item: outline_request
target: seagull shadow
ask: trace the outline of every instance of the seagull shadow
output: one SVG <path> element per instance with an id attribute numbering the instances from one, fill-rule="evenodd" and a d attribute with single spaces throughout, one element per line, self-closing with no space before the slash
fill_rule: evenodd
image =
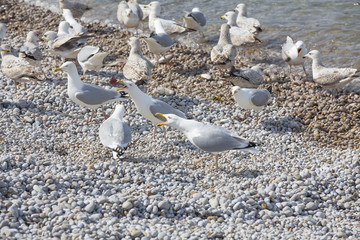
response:
<path id="1" fill-rule="evenodd" d="M 275 133 L 288 132 L 301 132 L 302 130 L 302 126 L 301 122 L 294 119 L 290 117 L 283 117 L 279 119 L 267 119 L 263 121 L 260 123 L 264 128 L 265 130 L 270 131 Z"/>

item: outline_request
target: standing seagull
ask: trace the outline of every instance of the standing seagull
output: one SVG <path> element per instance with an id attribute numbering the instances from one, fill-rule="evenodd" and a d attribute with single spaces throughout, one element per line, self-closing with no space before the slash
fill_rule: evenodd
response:
<path id="1" fill-rule="evenodd" d="M 68 81 L 67 93 L 70 99 L 77 104 L 89 108 L 93 110 L 90 119 L 88 120 L 88 124 L 92 119 L 96 108 L 102 105 L 103 114 L 106 119 L 106 116 L 104 112 L 103 105 L 110 102 L 119 101 L 125 101 L 124 93 L 113 90 L 106 89 L 96 85 L 84 84 L 81 80 L 76 68 L 75 64 L 71 62 L 65 62 L 60 68 L 56 68 L 54 72 L 63 71 L 67 73 Z"/>
<path id="2" fill-rule="evenodd" d="M 132 8 L 130 8 L 130 7 L 126 1 L 121 1 L 118 6 L 117 13 L 117 18 L 118 20 L 121 24 L 123 26 L 127 29 L 129 28 L 133 28 L 137 29 L 140 23 L 141 19 L 141 18 L 138 14 L 140 13 L 138 8 L 137 10 L 133 4 L 131 4 Z"/>
<path id="3" fill-rule="evenodd" d="M 130 80 L 139 81 L 145 81 L 150 79 L 151 77 L 151 71 L 154 66 L 147 58 L 142 55 L 140 42 L 138 38 L 134 37 L 130 37 L 129 43 L 131 47 L 130 53 L 127 61 L 123 69 L 123 73 L 126 78 Z"/>
<path id="4" fill-rule="evenodd" d="M 239 12 L 237 17 L 236 22 L 239 27 L 242 27 L 249 30 L 251 32 L 255 34 L 257 34 L 262 31 L 261 25 L 259 21 L 257 19 L 253 18 L 247 17 L 247 12 L 246 5 L 242 3 L 241 3 L 237 5 L 237 6 L 234 10 Z"/>
<path id="5" fill-rule="evenodd" d="M 145 42 L 146 42 L 150 52 L 151 52 L 156 55 L 157 55 L 157 62 L 161 56 L 158 55 L 162 54 L 166 60 L 166 58 L 164 54 L 164 52 L 171 48 L 172 44 L 173 44 L 173 40 L 165 31 L 160 20 L 156 18 L 155 23 L 155 34 L 153 31 L 150 36 L 151 37 L 147 37 L 143 38 Z"/>
<path id="6" fill-rule="evenodd" d="M 231 41 L 234 46 L 240 46 L 243 44 L 249 43 L 253 43 L 260 40 L 256 38 L 255 34 L 251 32 L 247 29 L 242 27 L 239 27 L 236 23 L 236 14 L 234 11 L 230 11 L 221 16 L 221 19 L 225 19 L 227 20 L 227 24 L 231 27 L 229 31 L 230 33 L 230 37 Z"/>
<path id="7" fill-rule="evenodd" d="M 69 33 L 73 34 L 74 33 L 85 33 L 86 31 L 85 27 L 84 27 L 79 23 L 77 22 L 73 16 L 72 12 L 68 9 L 63 9 L 63 16 L 68 23 L 69 23 L 72 28 L 69 29 Z"/>
<path id="8" fill-rule="evenodd" d="M 27 35 L 27 36 L 26 40 L 24 44 L 20 49 L 19 57 L 23 58 L 28 61 L 30 65 L 35 66 L 40 66 L 40 62 L 43 56 L 37 42 L 39 39 L 38 35 L 40 31 L 30 31 Z"/>
<path id="9" fill-rule="evenodd" d="M 229 32 L 230 26 L 227 24 L 222 24 L 221 27 L 219 40 L 216 46 L 213 47 L 211 53 L 211 60 L 214 64 L 223 68 L 225 67 L 231 71 L 233 70 L 235 61 L 236 53 L 236 49 L 232 44 L 230 38 Z"/>
<path id="10" fill-rule="evenodd" d="M 81 18 L 83 14 L 87 11 L 92 9 L 92 8 L 84 4 L 76 2 L 76 3 L 71 2 L 68 0 L 59 0 L 60 9 L 67 9 L 71 10 L 72 14 L 74 18 Z"/>
<path id="11" fill-rule="evenodd" d="M 103 67 L 104 63 L 104 58 L 109 54 L 106 52 L 100 52 L 100 48 L 99 47 L 89 46 L 84 46 L 80 51 L 77 56 L 77 59 L 83 70 L 83 74 L 82 78 L 84 78 L 87 70 L 93 70 L 97 72 L 97 80 L 99 80 L 100 70 Z"/>
<path id="12" fill-rule="evenodd" d="M 7 27 L 5 23 L 1 23 L 0 21 L 0 44 L 4 38 L 5 38 L 7 30 Z"/>
<path id="13" fill-rule="evenodd" d="M 241 107 L 248 110 L 252 109 L 258 111 L 259 111 L 264 108 L 265 105 L 267 105 L 271 98 L 271 95 L 269 91 L 265 89 L 259 89 L 241 88 L 238 86 L 234 86 L 232 89 L 232 93 L 234 97 L 237 104 Z M 242 119 L 246 119 L 246 111 L 245 113 Z M 257 119 L 256 123 L 257 121 L 258 123 L 258 117 Z"/>
<path id="14" fill-rule="evenodd" d="M 160 15 L 161 7 L 159 2 L 158 1 L 154 1 L 149 4 L 150 5 L 144 6 L 150 8 L 149 21 L 149 27 L 150 31 L 156 31 L 155 22 L 158 19 L 161 23 L 166 33 L 174 37 L 179 34 L 185 33 L 187 32 L 194 31 L 193 29 L 187 28 L 182 26 L 176 22 L 174 21 L 161 18 Z"/>
<path id="15" fill-rule="evenodd" d="M 184 18 L 185 24 L 186 27 L 200 32 L 202 36 L 203 37 L 204 37 L 203 28 L 206 24 L 206 19 L 203 13 L 201 12 L 200 12 L 199 8 L 195 7 L 197 8 L 193 8 L 191 12 L 186 14 Z"/>
<path id="16" fill-rule="evenodd" d="M 287 36 L 286 42 L 282 45 L 282 59 L 286 62 L 288 63 L 290 71 L 290 78 L 291 76 L 291 66 L 294 65 L 302 65 L 304 71 L 306 76 L 307 76 L 306 69 L 305 71 L 304 61 L 305 63 L 304 57 L 308 52 L 303 41 L 298 41 L 294 44 L 293 39 L 292 41 L 291 37 Z"/>
<path id="17" fill-rule="evenodd" d="M 128 93 L 134 102 L 137 109 L 140 114 L 145 118 L 150 121 L 155 125 L 153 135 L 155 138 L 156 126 L 165 120 L 165 118 L 155 114 L 159 112 L 168 113 L 174 114 L 182 118 L 186 118 L 184 113 L 174 108 L 168 104 L 158 99 L 154 99 L 150 96 L 141 91 L 134 82 L 124 80 L 124 81 L 119 80 L 120 83 L 124 84 L 124 87 L 116 89 L 118 90 L 122 90 Z M 164 136 L 166 141 L 166 131 L 164 127 Z"/>
<path id="18" fill-rule="evenodd" d="M 114 159 L 119 158 L 124 152 L 127 148 L 132 138 L 131 134 L 131 130 L 127 124 L 123 121 L 123 117 L 125 109 L 123 105 L 117 104 L 113 113 L 113 114 L 100 125 L 99 130 L 99 134 L 100 140 L 103 145 L 112 149 L 113 151 L 113 155 Z"/>
<path id="19" fill-rule="evenodd" d="M 206 159 L 213 157 L 215 154 L 216 165 L 212 170 L 218 170 L 218 153 L 229 150 L 240 150 L 252 152 L 259 152 L 254 148 L 256 144 L 246 139 L 242 138 L 236 134 L 231 132 L 223 127 L 206 124 L 201 123 L 194 120 L 190 120 L 182 118 L 173 114 L 167 114 L 157 113 L 158 115 L 163 117 L 167 120 L 157 125 L 159 126 L 164 125 L 168 125 L 175 128 L 183 133 L 188 138 L 191 143 L 203 151 L 209 152 L 212 154 L 209 156 L 191 160 L 194 162 L 200 162 Z"/>
<path id="20" fill-rule="evenodd" d="M 35 72 L 34 66 L 30 65 L 28 61 L 27 61 L 23 58 L 14 56 L 11 52 L 10 50 L 10 46 L 4 44 L 1 48 L 1 59 L 2 57 L 1 69 L 4 76 L 9 78 L 13 80 L 14 82 L 15 88 L 15 92 L 17 92 L 17 86 L 19 82 L 36 81 L 40 80 L 38 77 L 39 74 Z"/>
<path id="21" fill-rule="evenodd" d="M 313 80 L 322 87 L 328 89 L 334 89 L 333 94 L 335 97 L 337 90 L 343 87 L 348 83 L 357 78 L 360 78 L 360 70 L 352 68 L 328 68 L 323 65 L 321 61 L 321 53 L 317 50 L 313 50 L 304 56 L 312 59 L 312 66 Z"/>

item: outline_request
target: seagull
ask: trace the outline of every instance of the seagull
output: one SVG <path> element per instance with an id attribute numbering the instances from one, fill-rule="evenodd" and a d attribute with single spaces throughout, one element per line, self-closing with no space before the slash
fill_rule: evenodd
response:
<path id="1" fill-rule="evenodd" d="M 142 15 L 141 17 L 137 14 L 140 14 L 140 12 L 138 8 L 133 4 L 129 5 L 126 1 L 121 1 L 118 6 L 117 13 L 117 18 L 118 20 L 121 24 L 123 26 L 127 29 L 129 28 L 133 28 L 137 29 L 140 23 Z M 132 6 L 132 8 L 130 7 L 131 6 Z"/>
<path id="2" fill-rule="evenodd" d="M 136 85 L 136 84 L 131 81 L 126 80 L 122 81 L 123 80 L 117 80 L 125 86 L 117 89 L 118 91 L 122 90 L 129 94 L 135 105 L 139 113 L 145 118 L 150 121 L 155 125 L 153 135 L 155 138 L 156 126 L 165 120 L 163 117 L 156 115 L 157 112 L 170 113 L 174 114 L 182 118 L 186 118 L 184 113 L 174 108 L 168 104 L 160 100 L 155 99 L 141 91 Z M 164 137 L 166 141 L 166 131 L 164 127 Z"/>
<path id="3" fill-rule="evenodd" d="M 74 33 L 85 33 L 86 31 L 85 27 L 84 27 L 79 23 L 77 22 L 73 16 L 71 11 L 68 9 L 63 9 L 63 16 L 68 23 L 69 23 L 72 28 L 69 29 L 69 33 L 73 34 Z"/>
<path id="4" fill-rule="evenodd" d="M 312 68 L 313 78 L 314 82 L 320 85 L 321 87 L 334 90 L 332 95 L 335 96 L 337 92 L 337 90 L 343 87 L 348 83 L 357 78 L 360 78 L 360 70 L 353 68 L 328 68 L 323 65 L 321 61 L 321 53 L 317 50 L 312 50 L 307 54 L 303 57 L 312 58 Z"/>
<path id="5" fill-rule="evenodd" d="M 200 9 L 196 7 L 197 8 L 193 8 L 191 12 L 186 14 L 184 17 L 185 26 L 190 29 L 192 29 L 200 32 L 202 36 L 203 37 L 204 37 L 203 28 L 206 24 L 206 19 L 203 13 L 199 11 L 201 10 Z"/>
<path id="6" fill-rule="evenodd" d="M 5 23 L 1 23 L 0 21 L 0 44 L 4 38 L 5 38 L 7 30 L 7 27 Z"/>
<path id="7" fill-rule="evenodd" d="M 245 4 L 241 3 L 237 5 L 237 6 L 234 10 L 239 12 L 237 17 L 236 22 L 239 27 L 242 27 L 249 30 L 251 32 L 255 34 L 257 34 L 262 31 L 261 25 L 259 21 L 257 19 L 253 18 L 247 17 L 247 9 Z"/>
<path id="8" fill-rule="evenodd" d="M 251 32 L 247 29 L 242 27 L 239 27 L 236 23 L 236 14 L 234 11 L 230 11 L 221 16 L 221 19 L 225 19 L 227 20 L 227 24 L 230 25 L 230 37 L 231 41 L 234 46 L 240 46 L 247 43 L 253 43 L 260 40 L 256 38 L 255 34 Z"/>
<path id="9" fill-rule="evenodd" d="M 77 104 L 89 108 L 93 110 L 90 118 L 87 122 L 91 122 L 96 108 L 102 105 L 103 114 L 106 119 L 106 116 L 104 112 L 103 105 L 110 102 L 119 101 L 124 101 L 127 99 L 124 92 L 119 92 L 112 90 L 106 89 L 96 85 L 88 84 L 84 84 L 81 80 L 76 68 L 75 64 L 72 62 L 66 62 L 59 67 L 55 69 L 55 72 L 62 71 L 67 73 L 68 80 L 68 84 L 67 93 L 70 99 Z"/>
<path id="10" fill-rule="evenodd" d="M 240 72 L 232 72 L 230 77 L 225 78 L 227 79 L 221 79 L 224 81 L 228 81 L 234 86 L 238 86 L 242 88 L 256 88 L 261 84 L 265 82 L 261 68 L 258 66 L 254 66 L 248 69 L 240 70 Z"/>
<path id="11" fill-rule="evenodd" d="M 11 52 L 10 50 L 10 46 L 4 44 L 1 48 L 1 59 L 2 57 L 1 69 L 4 76 L 13 80 L 14 82 L 15 88 L 15 92 L 17 92 L 17 86 L 19 82 L 35 81 L 39 81 L 38 75 L 39 75 L 35 70 L 34 66 L 30 65 L 28 61 L 23 58 L 14 56 Z"/>
<path id="12" fill-rule="evenodd" d="M 129 41 L 130 47 L 131 45 L 131 50 L 127 61 L 123 69 L 123 73 L 126 78 L 130 80 L 141 81 L 145 81 L 150 79 L 152 74 L 151 71 L 154 66 L 146 57 L 144 57 L 141 51 L 141 47 L 139 39 L 135 37 L 131 37 Z"/>
<path id="13" fill-rule="evenodd" d="M 37 42 L 39 39 L 38 34 L 41 32 L 37 31 L 30 31 L 27 35 L 26 41 L 25 41 L 24 45 L 20 48 L 19 57 L 23 58 L 27 61 L 28 61 L 30 65 L 35 66 L 40 66 L 40 63 L 43 56 L 41 51 Z"/>
<path id="14" fill-rule="evenodd" d="M 162 54 L 165 59 L 164 52 L 165 52 L 169 49 L 170 49 L 173 43 L 173 40 L 165 31 L 159 18 L 154 20 L 155 26 L 155 32 L 151 32 L 150 37 L 146 37 L 142 39 L 146 42 L 150 52 L 151 52 L 156 55 Z M 159 56 L 158 55 L 157 60 L 158 61 L 159 60 Z"/>
<path id="15" fill-rule="evenodd" d="M 66 36 L 66 35 L 70 35 L 70 34 L 69 30 L 73 28 L 67 21 L 61 21 L 59 24 L 58 28 L 57 37 Z"/>
<path id="16" fill-rule="evenodd" d="M 112 149 L 113 151 L 113 155 L 114 159 L 119 158 L 124 152 L 127 148 L 132 138 L 131 134 L 131 130 L 127 124 L 123 121 L 123 117 L 125 109 L 123 105 L 117 104 L 114 111 L 112 115 L 101 124 L 99 128 L 99 134 L 100 140 L 103 145 Z"/>
<path id="17" fill-rule="evenodd" d="M 231 70 L 232 72 L 235 61 L 236 53 L 236 49 L 232 44 L 230 39 L 229 32 L 230 26 L 227 24 L 222 24 L 221 27 L 219 40 L 216 46 L 213 47 L 211 53 L 211 60 L 214 64 Z"/>
<path id="18" fill-rule="evenodd" d="M 81 49 L 81 42 L 80 44 L 78 40 L 85 39 L 93 36 L 91 35 L 82 33 L 78 33 L 69 35 L 66 35 L 58 37 L 56 32 L 52 31 L 49 31 L 44 34 L 43 38 L 48 41 L 47 45 L 51 52 L 63 58 L 76 59 L 77 55 Z"/>
<path id="19" fill-rule="evenodd" d="M 77 59 L 83 70 L 83 79 L 85 76 L 85 74 L 87 70 L 93 70 L 97 72 L 97 80 L 99 79 L 100 71 L 104 64 L 104 58 L 109 54 L 106 52 L 100 52 L 100 48 L 99 47 L 89 46 L 84 46 L 80 51 L 77 56 Z"/>
<path id="20" fill-rule="evenodd" d="M 268 103 L 270 101 L 271 97 L 270 91 L 265 89 L 240 88 L 239 86 L 233 86 L 232 89 L 232 93 L 234 97 L 236 102 L 241 108 L 249 110 L 252 109 L 258 111 L 262 110 Z M 243 117 L 243 119 L 246 119 L 246 112 Z"/>
<path id="21" fill-rule="evenodd" d="M 305 45 L 303 41 L 298 41 L 294 44 L 293 39 L 292 41 L 291 37 L 287 36 L 286 42 L 282 45 L 282 59 L 286 62 L 288 63 L 290 71 L 290 77 L 291 75 L 291 66 L 294 65 L 302 65 L 304 71 L 306 76 L 307 76 L 306 69 L 305 71 L 304 61 L 305 63 L 304 57 L 308 52 Z"/>
<path id="22" fill-rule="evenodd" d="M 171 20 L 160 18 L 160 14 L 161 8 L 160 4 L 158 1 L 154 1 L 149 4 L 149 5 L 145 6 L 145 8 L 150 8 L 149 21 L 149 28 L 152 32 L 156 31 L 155 22 L 158 19 L 163 27 L 166 33 L 173 37 L 174 37 L 179 34 L 194 31 L 193 29 L 187 28 L 182 26 L 176 22 Z"/>
<path id="23" fill-rule="evenodd" d="M 81 18 L 84 13 L 85 12 L 92 9 L 92 8 L 84 4 L 76 2 L 74 3 L 67 0 L 59 0 L 60 9 L 68 9 L 71 11 L 74 18 Z"/>
<path id="24" fill-rule="evenodd" d="M 239 150 L 251 152 L 258 152 L 258 150 L 254 148 L 256 144 L 246 139 L 242 138 L 238 135 L 222 127 L 213 125 L 205 124 L 198 122 L 194 120 L 185 119 L 179 116 L 172 114 L 164 114 L 159 112 L 157 114 L 165 119 L 165 121 L 157 125 L 159 126 L 164 125 L 168 125 L 180 131 L 187 137 L 190 142 L 198 148 L 204 151 L 212 153 L 210 156 L 204 157 L 197 159 L 191 160 L 196 163 L 215 156 L 216 166 L 211 170 L 218 170 L 218 153 L 229 150 Z"/>

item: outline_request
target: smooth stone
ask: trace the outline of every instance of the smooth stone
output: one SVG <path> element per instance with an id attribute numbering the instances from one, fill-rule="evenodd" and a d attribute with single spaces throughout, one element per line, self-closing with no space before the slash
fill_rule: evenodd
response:
<path id="1" fill-rule="evenodd" d="M 133 208 L 133 203 L 130 201 L 126 201 L 122 204 L 122 208 L 125 210 L 129 210 Z"/>
<path id="2" fill-rule="evenodd" d="M 162 200 L 164 201 L 160 201 L 158 204 L 159 209 L 164 209 L 169 210 L 171 207 L 171 203 L 167 200 Z"/>
<path id="3" fill-rule="evenodd" d="M 89 213 L 92 213 L 94 210 L 96 206 L 96 202 L 92 200 L 89 204 L 85 206 L 84 210 Z"/>

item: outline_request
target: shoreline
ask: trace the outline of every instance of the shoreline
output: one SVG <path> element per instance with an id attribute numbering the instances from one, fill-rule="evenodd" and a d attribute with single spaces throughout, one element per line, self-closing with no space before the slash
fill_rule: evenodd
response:
<path id="1" fill-rule="evenodd" d="M 103 121 L 100 110 L 95 114 L 93 122 L 88 125 L 82 121 L 90 116 L 90 111 L 71 102 L 66 95 L 66 76 L 52 72 L 57 67 L 48 52 L 42 64 L 51 79 L 37 84 L 27 83 L 27 89 L 13 93 L 13 83 L 0 75 L 0 144 L 5 147 L 1 150 L 0 184 L 0 236 L 22 239 L 77 238 L 99 238 L 114 239 L 129 238 L 158 239 L 215 238 L 292 238 L 298 236 L 314 239 L 347 238 L 360 239 L 358 225 L 360 200 L 358 195 L 360 167 L 358 150 L 360 122 L 359 94 L 342 92 L 338 99 L 332 98 L 313 82 L 305 81 L 301 67 L 296 68 L 293 82 L 289 81 L 288 68 L 282 61 L 279 53 L 271 52 L 256 45 L 240 48 L 241 53 L 236 65 L 237 69 L 259 64 L 263 69 L 266 82 L 261 88 L 273 87 L 273 102 L 259 113 L 260 122 L 256 126 L 255 111 L 244 122 L 238 119 L 245 112 L 233 103 L 230 84 L 225 83 L 210 64 L 209 46 L 193 49 L 178 43 L 168 51 L 174 55 L 169 65 L 163 64 L 155 66 L 152 78 L 146 86 L 148 94 L 164 100 L 196 120 L 222 126 L 260 144 L 260 154 L 246 154 L 235 150 L 220 154 L 220 169 L 214 172 L 208 171 L 214 164 L 213 159 L 193 166 L 190 159 L 208 154 L 197 149 L 178 131 L 168 128 L 168 142 L 164 141 L 161 131 L 152 137 L 153 126 L 138 114 L 131 100 L 124 103 L 126 109 L 125 118 L 132 130 L 133 142 L 126 151 L 127 158 L 114 161 L 110 150 L 102 146 L 98 137 L 98 128 Z M 9 23 L 5 42 L 16 48 L 20 47 L 27 32 L 35 27 L 43 33 L 48 30 L 56 30 L 61 16 L 35 6 L 22 4 L 13 0 L 6 0 L 7 6 L 1 17 L 7 16 L 16 21 Z M 127 59 L 130 48 L 127 43 L 128 36 L 120 39 L 120 30 L 99 23 L 91 22 L 83 25 L 97 36 L 86 43 L 97 46 L 110 53 L 107 63 L 117 59 Z M 112 76 L 120 79 L 122 66 L 116 68 L 106 67 L 102 69 L 100 81 L 96 82 L 96 73 L 87 74 L 88 81 L 105 87 Z M 106 104 L 106 113 L 112 113 L 115 104 Z M 204 80 L 199 76 L 204 73 L 211 74 L 211 80 Z M 149 57 L 146 47 L 142 44 L 143 54 Z M 39 24 L 35 19 L 44 19 Z"/>

